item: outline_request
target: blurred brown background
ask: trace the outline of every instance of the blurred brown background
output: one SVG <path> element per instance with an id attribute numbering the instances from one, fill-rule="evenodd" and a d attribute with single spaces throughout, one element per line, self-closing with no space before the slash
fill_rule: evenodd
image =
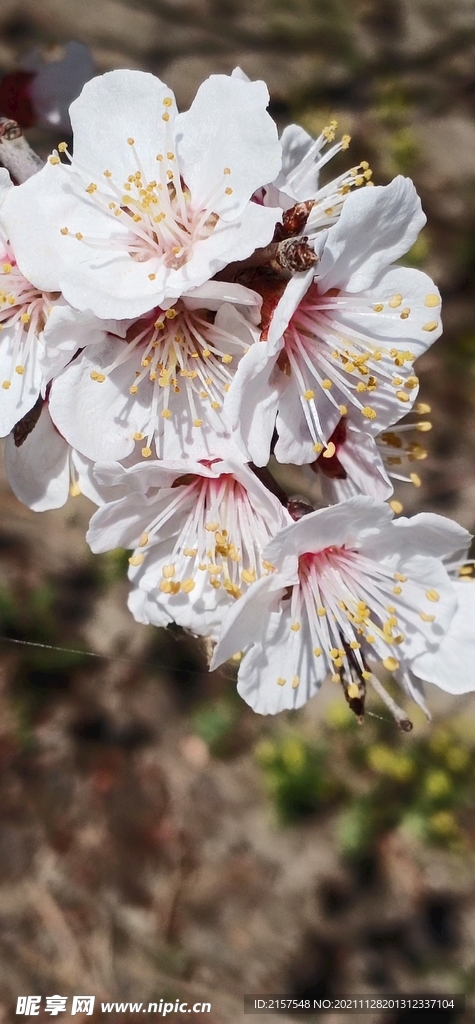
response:
<path id="1" fill-rule="evenodd" d="M 169 1019 L 224 1024 L 243 1019 L 243 992 L 278 992 L 296 996 L 372 992 L 463 992 L 474 1007 L 475 929 L 475 737 L 473 702 L 428 695 L 437 721 L 428 728 L 416 714 L 414 735 L 401 738 L 392 723 L 373 717 L 361 729 L 351 722 L 331 686 L 303 712 L 270 722 L 254 716 L 235 696 L 232 675 L 207 676 L 202 651 L 183 637 L 137 626 L 126 611 L 126 556 L 90 556 L 83 537 L 92 508 L 84 498 L 71 499 L 65 509 L 38 516 L 19 506 L 2 477 L 0 495 L 0 633 L 0 725 L 0 1022 L 14 1020 L 17 995 L 42 994 L 96 994 L 95 1020 L 134 1020 L 132 1013 L 101 1014 L 100 1000 L 209 999 L 211 1014 L 175 1014 Z M 421 362 L 421 399 L 432 403 L 434 424 L 419 491 L 404 484 L 396 494 L 409 510 L 434 510 L 475 529 L 474 403 L 475 361 L 475 10 L 472 0 L 246 0 L 81 0 L 0 0 L 0 72 L 12 72 L 28 49 L 78 39 L 90 45 L 100 72 L 123 66 L 148 70 L 168 81 L 183 109 L 205 76 L 241 65 L 250 77 L 264 77 L 272 94 L 271 112 L 281 126 L 295 120 L 316 135 L 332 116 L 353 137 L 351 162 L 368 159 L 380 184 L 400 172 L 414 177 L 429 221 L 408 260 L 432 275 L 443 291 L 445 334 Z M 14 639 L 103 654 L 102 659 L 13 644 Z M 411 1014 L 378 1014 L 369 1021 L 413 1021 Z M 415 1019 L 475 1020 L 471 1011 Z M 58 140 L 33 130 L 29 140 L 40 147 Z"/>

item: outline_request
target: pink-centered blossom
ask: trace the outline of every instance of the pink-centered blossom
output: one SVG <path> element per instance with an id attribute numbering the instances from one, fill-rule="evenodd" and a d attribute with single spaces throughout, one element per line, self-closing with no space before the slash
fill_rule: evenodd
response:
<path id="1" fill-rule="evenodd" d="M 344 688 L 348 699 L 364 705 L 365 691 L 378 664 L 393 673 L 413 697 L 423 704 L 421 680 L 429 681 L 450 692 L 460 693 L 475 689 L 473 614 L 475 610 L 475 587 L 472 581 L 454 582 L 448 572 L 463 563 L 471 536 L 456 524 L 440 516 L 422 513 L 409 520 L 403 518 L 393 521 L 390 507 L 361 495 L 328 509 L 316 511 L 285 528 L 266 548 L 263 556 L 276 570 L 255 583 L 235 606 L 227 612 L 211 665 L 213 669 L 238 651 L 244 652 L 238 673 L 238 691 L 255 710 L 266 715 L 301 706 L 318 691 L 328 673 Z"/>
<path id="2" fill-rule="evenodd" d="M 157 308 L 132 321 L 123 321 L 117 326 L 123 334 L 123 340 L 111 330 L 96 343 L 85 342 L 82 352 L 53 381 L 50 394 L 50 413 L 57 427 L 72 446 L 94 461 L 125 458 L 135 451 L 136 457 L 183 458 L 201 459 L 224 455 L 232 446 L 230 426 L 223 412 L 223 402 L 241 358 L 259 335 L 260 296 L 241 285 L 210 282 L 165 310 Z M 56 361 L 56 349 L 51 338 L 48 350 L 52 362 Z"/>
<path id="3" fill-rule="evenodd" d="M 389 186 L 364 189 L 349 196 L 336 223 L 326 235 L 317 268 L 291 278 L 270 311 L 262 341 L 253 345 L 241 362 L 226 400 L 226 410 L 241 444 L 256 465 L 266 465 L 275 428 L 278 435 L 274 453 L 278 461 L 297 464 L 310 463 L 325 449 L 342 416 L 348 416 L 360 431 L 375 435 L 409 411 L 417 394 L 418 381 L 412 363 L 441 333 L 439 292 L 428 276 L 422 272 L 393 264 L 413 243 L 425 221 L 414 186 L 408 179 L 398 177 Z"/>
<path id="4" fill-rule="evenodd" d="M 127 470 L 114 463 L 96 466 L 96 478 L 101 487 L 117 486 L 120 495 L 116 501 L 105 504 L 92 517 L 87 538 L 93 551 L 105 551 L 119 546 L 132 549 L 129 576 L 134 585 L 129 605 L 137 620 L 163 626 L 174 622 L 196 634 L 216 637 L 225 611 L 258 579 L 270 571 L 262 554 L 270 538 L 291 521 L 288 513 L 248 467 L 235 460 L 227 459 L 204 463 L 186 461 L 141 463 Z"/>

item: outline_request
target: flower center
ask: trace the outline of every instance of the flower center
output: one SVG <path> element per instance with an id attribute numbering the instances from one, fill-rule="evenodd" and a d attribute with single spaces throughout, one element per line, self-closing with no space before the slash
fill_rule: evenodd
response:
<path id="1" fill-rule="evenodd" d="M 69 155 L 67 144 L 62 141 L 57 149 L 71 161 L 71 170 L 83 198 L 86 191 L 88 199 L 113 221 L 118 220 L 126 232 L 106 239 L 88 237 L 80 231 L 71 232 L 67 226 L 60 229 L 62 235 L 72 235 L 92 248 L 126 250 L 133 260 L 151 264 L 149 278 L 153 281 L 160 267 L 177 270 L 191 259 L 194 242 L 208 238 L 219 222 L 219 216 L 213 209 L 213 205 L 224 196 L 232 196 L 234 191 L 229 184 L 230 167 L 223 168 L 224 183 L 220 181 L 197 207 L 178 166 L 169 111 L 173 101 L 171 97 L 163 99 L 164 111 L 162 119 L 166 127 L 166 150 L 156 154 L 156 177 L 149 177 L 143 167 L 133 136 L 123 140 L 131 150 L 131 170 L 125 181 L 116 180 L 110 170 L 105 169 L 100 180 L 91 180 L 90 172 Z M 54 152 L 49 159 L 52 164 L 62 166 L 59 154 Z"/>
<path id="2" fill-rule="evenodd" d="M 333 681 L 358 686 L 371 678 L 366 658 L 379 660 L 388 671 L 396 671 L 400 664 L 393 652 L 395 647 L 405 642 L 407 632 L 413 631 L 415 621 L 430 624 L 437 618 L 432 611 L 440 596 L 436 589 L 424 589 L 423 585 L 368 558 L 360 552 L 344 547 L 327 547 L 318 553 L 306 553 L 299 558 L 299 583 L 289 588 L 291 641 L 295 646 L 293 686 L 297 686 L 300 679 L 299 664 L 302 658 L 302 645 L 296 640 L 303 625 L 315 658 L 324 657 Z"/>
<path id="3" fill-rule="evenodd" d="M 222 590 L 232 598 L 239 598 L 245 589 L 265 571 L 272 571 L 272 567 L 262 559 L 262 551 L 271 538 L 272 530 L 262 515 L 253 508 L 251 497 L 245 487 L 229 474 L 223 474 L 217 480 L 195 476 L 188 482 L 189 478 L 178 478 L 174 485 L 179 493 L 153 522 L 140 539 L 139 547 L 130 560 L 133 566 L 140 566 L 152 544 L 160 541 L 160 530 L 173 516 L 182 521 L 168 564 L 162 567 L 162 578 L 156 581 L 160 592 L 166 594 L 191 593 L 204 573 L 206 584 L 216 591 Z"/>
<path id="4" fill-rule="evenodd" d="M 129 363 L 131 378 L 129 393 L 143 400 L 141 385 L 151 387 L 144 431 L 134 435 L 136 441 L 147 440 L 141 455 L 146 458 L 152 454 L 152 438 L 156 439 L 158 457 L 163 458 L 164 421 L 183 416 L 184 406 L 194 427 L 201 428 L 209 416 L 209 408 L 219 415 L 225 392 L 229 389 L 237 362 L 247 348 L 246 343 L 222 328 L 215 321 L 215 314 L 206 309 L 189 311 L 180 301 L 176 307 L 163 310 L 157 309 L 136 321 L 128 330 L 126 342 L 113 362 L 100 371 L 96 369 L 89 374 L 94 381 L 101 383 L 123 364 Z"/>

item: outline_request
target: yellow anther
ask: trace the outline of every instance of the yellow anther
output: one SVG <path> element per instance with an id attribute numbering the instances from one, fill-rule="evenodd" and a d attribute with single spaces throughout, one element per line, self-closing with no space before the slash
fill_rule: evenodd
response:
<path id="1" fill-rule="evenodd" d="M 384 304 L 380 303 L 376 303 L 378 304 L 374 304 L 373 307 L 372 307 L 375 312 L 380 312 L 383 310 L 384 306 Z"/>
<path id="2" fill-rule="evenodd" d="M 233 361 L 233 356 L 229 354 L 226 354 L 222 356 L 222 363 L 225 364 L 229 364 Z"/>
<path id="3" fill-rule="evenodd" d="M 292 680 L 292 688 L 294 689 L 298 687 L 300 681 L 300 677 L 297 675 L 295 675 Z"/>
<path id="4" fill-rule="evenodd" d="M 427 623 L 431 623 L 435 621 L 436 617 L 435 615 L 431 615 L 426 613 L 422 611 L 418 613 L 421 620 Z"/>
<path id="5" fill-rule="evenodd" d="M 409 397 L 407 393 L 400 390 L 396 391 L 396 396 L 400 401 L 404 402 L 404 403 L 409 401 Z"/>
<path id="6" fill-rule="evenodd" d="M 339 410 L 342 416 L 346 416 L 348 414 L 348 410 L 346 406 L 344 405 L 339 405 Z"/>
<path id="7" fill-rule="evenodd" d="M 313 446 L 313 451 L 318 454 L 322 452 L 323 450 L 323 444 L 316 442 Z"/>
<path id="8" fill-rule="evenodd" d="M 414 486 L 418 488 L 420 487 L 422 482 L 421 479 L 417 473 L 413 472 L 410 475 L 410 479 Z"/>
<path id="9" fill-rule="evenodd" d="M 152 455 L 152 451 L 150 447 L 145 447 L 141 449 L 141 454 L 143 458 L 148 458 Z"/>
<path id="10" fill-rule="evenodd" d="M 105 170 L 103 173 L 103 175 L 107 178 L 111 178 L 112 176 L 112 172 L 111 174 L 110 170 Z"/>
<path id="11" fill-rule="evenodd" d="M 356 387 L 356 391 L 359 393 L 364 393 L 367 389 L 367 385 L 363 382 L 359 382 Z"/>
<path id="12" fill-rule="evenodd" d="M 10 262 L 4 262 L 2 266 L 3 273 L 7 274 L 11 273 L 12 269 L 13 269 L 12 264 L 8 263 Z"/>
<path id="13" fill-rule="evenodd" d="M 331 675 L 331 681 L 335 683 L 339 683 L 341 680 L 340 675 L 336 673 L 335 673 Z"/>
<path id="14" fill-rule="evenodd" d="M 210 522 L 206 524 L 205 525 L 205 529 L 206 531 L 215 533 L 219 528 L 219 523 L 215 522 Z"/>
<path id="15" fill-rule="evenodd" d="M 390 656 L 382 660 L 383 666 L 390 672 L 396 671 L 399 667 L 400 663 L 395 657 Z"/>
<path id="16" fill-rule="evenodd" d="M 440 596 L 437 590 L 433 589 L 430 589 L 425 592 L 426 597 L 429 601 L 434 602 L 438 602 L 440 598 Z"/>
<path id="17" fill-rule="evenodd" d="M 165 579 L 172 579 L 176 572 L 176 566 L 173 564 L 169 564 L 162 567 L 162 574 Z"/>
<path id="18" fill-rule="evenodd" d="M 25 323 L 25 324 L 29 322 L 31 318 L 30 314 L 26 313 L 21 314 L 20 318 L 21 322 Z"/>
<path id="19" fill-rule="evenodd" d="M 191 578 L 187 578 L 181 582 L 181 590 L 186 593 L 192 592 L 195 587 L 195 581 Z"/>
<path id="20" fill-rule="evenodd" d="M 415 407 L 415 411 L 419 414 L 425 415 L 431 412 L 431 407 L 428 403 L 418 402 Z"/>
<path id="21" fill-rule="evenodd" d="M 203 420 L 199 419 L 195 419 L 194 421 L 193 419 L 193 426 L 197 428 L 201 427 L 203 423 Z"/>
<path id="22" fill-rule="evenodd" d="M 244 582 L 250 584 L 256 580 L 256 572 L 250 570 L 245 569 L 241 571 L 241 576 Z"/>
<path id="23" fill-rule="evenodd" d="M 286 679 L 281 677 L 278 677 L 277 679 L 277 683 L 280 687 L 281 686 L 285 685 L 286 681 Z"/>
<path id="24" fill-rule="evenodd" d="M 295 632 L 296 632 L 300 631 L 301 627 L 300 623 L 293 623 L 292 625 L 291 623 L 290 629 Z"/>
<path id="25" fill-rule="evenodd" d="M 138 546 L 140 547 L 144 547 L 148 544 L 149 540 L 149 536 L 147 532 L 143 532 L 140 537 L 138 542 Z"/>
<path id="26" fill-rule="evenodd" d="M 60 233 L 65 236 L 68 235 L 69 231 L 70 230 L 66 227 L 64 227 L 60 229 Z"/>
<path id="27" fill-rule="evenodd" d="M 336 447 L 333 441 L 330 441 L 327 447 L 323 452 L 323 456 L 322 457 L 327 459 L 332 457 L 334 456 L 336 451 Z"/>
<path id="28" fill-rule="evenodd" d="M 359 686 L 355 683 L 351 683 L 347 689 L 347 693 L 350 699 L 358 698 L 360 694 Z"/>
<path id="29" fill-rule="evenodd" d="M 53 154 L 48 157 L 48 162 L 52 165 L 57 165 L 61 163 L 59 156 L 55 154 Z"/>
<path id="30" fill-rule="evenodd" d="M 81 241 L 83 238 L 83 236 L 81 232 L 76 232 L 75 236 L 77 240 Z"/>
<path id="31" fill-rule="evenodd" d="M 229 195 L 233 194 L 233 190 L 234 191 L 231 187 L 226 187 L 225 192 L 225 194 Z"/>
<path id="32" fill-rule="evenodd" d="M 166 122 L 167 122 L 170 120 L 170 116 L 168 113 L 164 113 L 162 116 L 162 120 Z"/>
<path id="33" fill-rule="evenodd" d="M 166 107 L 171 107 L 173 104 L 173 99 L 170 97 L 165 97 L 163 100 L 163 105 Z"/>
<path id="34" fill-rule="evenodd" d="M 312 400 L 315 396 L 315 394 L 313 390 L 309 389 L 303 393 L 303 397 L 308 401 Z"/>
<path id="35" fill-rule="evenodd" d="M 418 386 L 419 382 L 419 378 L 415 376 L 410 376 L 412 377 L 408 377 L 406 381 L 404 386 L 408 389 L 413 389 Z"/>
<path id="36" fill-rule="evenodd" d="M 397 572 L 393 573 L 393 577 L 396 581 L 401 582 L 403 583 L 407 581 L 407 576 L 404 575 Z"/>
<path id="37" fill-rule="evenodd" d="M 165 419 L 170 419 L 172 415 L 172 414 L 169 408 L 164 408 L 161 413 L 161 417 Z"/>
<path id="38" fill-rule="evenodd" d="M 400 314 L 400 318 L 402 319 L 406 319 L 409 317 L 410 313 L 410 308 L 406 307 L 407 308 L 404 308 Z"/>
<path id="39" fill-rule="evenodd" d="M 91 182 L 87 188 L 85 190 L 87 193 L 92 194 L 96 191 L 97 191 L 97 184 Z"/>
<path id="40" fill-rule="evenodd" d="M 2 388 L 5 390 L 6 390 L 10 389 L 11 385 L 11 381 L 7 380 L 4 380 L 2 384 Z"/>
<path id="41" fill-rule="evenodd" d="M 392 308 L 398 308 L 401 304 L 403 300 L 403 296 L 400 294 L 395 294 L 388 302 L 388 306 Z"/>
<path id="42" fill-rule="evenodd" d="M 156 274 L 154 273 L 152 273 L 148 275 L 149 280 L 154 281 L 156 278 Z"/>
<path id="43" fill-rule="evenodd" d="M 423 302 L 426 307 L 435 307 L 439 305 L 440 301 L 440 297 L 436 294 L 428 294 Z"/>
<path id="44" fill-rule="evenodd" d="M 373 420 L 377 417 L 377 415 L 376 411 L 372 408 L 368 406 L 366 406 L 361 410 L 364 417 L 368 419 Z"/>
<path id="45" fill-rule="evenodd" d="M 330 390 L 333 386 L 333 382 L 329 379 L 324 379 L 322 382 L 322 388 L 326 390 Z"/>
<path id="46" fill-rule="evenodd" d="M 395 595 L 400 595 L 402 592 L 402 587 L 399 585 L 397 585 L 392 588 Z"/>
<path id="47" fill-rule="evenodd" d="M 321 656 L 322 652 L 322 649 L 317 647 L 316 646 L 313 650 L 313 653 L 315 657 L 317 657 Z"/>
<path id="48" fill-rule="evenodd" d="M 135 139 L 131 137 L 130 136 L 127 140 L 127 142 L 129 146 L 133 146 L 135 143 Z"/>
<path id="49" fill-rule="evenodd" d="M 77 481 L 73 483 L 72 482 L 69 489 L 69 493 L 71 497 L 77 497 L 82 493 L 81 490 L 79 483 Z"/>
<path id="50" fill-rule="evenodd" d="M 349 146 L 351 141 L 351 135 L 348 134 L 344 134 L 341 139 L 341 148 L 342 150 L 346 150 Z"/>
<path id="51" fill-rule="evenodd" d="M 431 321 L 422 326 L 422 330 L 427 332 L 431 332 L 438 328 L 438 322 L 436 321 Z"/>
<path id="52" fill-rule="evenodd" d="M 66 152 L 68 148 L 68 144 L 63 141 L 58 144 L 58 151 L 61 153 Z"/>
<path id="53" fill-rule="evenodd" d="M 15 366 L 15 372 L 19 375 L 23 375 L 25 371 L 25 368 L 22 364 Z"/>
<path id="54" fill-rule="evenodd" d="M 316 610 L 319 617 L 323 617 L 326 616 L 326 611 L 325 607 L 321 606 L 317 606 Z"/>
<path id="55" fill-rule="evenodd" d="M 134 566 L 138 566 L 141 565 L 144 560 L 144 555 L 139 553 L 132 556 L 128 559 L 130 565 Z"/>
<path id="56" fill-rule="evenodd" d="M 353 650 L 357 650 L 360 649 L 361 646 L 359 642 L 354 640 L 355 641 L 350 641 L 349 647 Z"/>
<path id="57" fill-rule="evenodd" d="M 175 318 L 178 314 L 175 308 L 171 307 L 165 311 L 165 316 L 167 319 L 171 319 Z"/>

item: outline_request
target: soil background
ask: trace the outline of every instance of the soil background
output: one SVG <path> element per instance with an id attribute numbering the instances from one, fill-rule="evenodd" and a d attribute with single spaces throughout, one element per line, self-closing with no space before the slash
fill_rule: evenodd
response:
<path id="1" fill-rule="evenodd" d="M 258 1019 L 243 1014 L 242 994 L 263 992 L 313 996 L 357 993 L 466 992 L 467 1013 L 360 1015 L 359 1021 L 475 1020 L 472 979 L 475 966 L 474 806 L 466 808 L 464 850 L 438 849 L 394 827 L 381 831 L 365 859 L 345 860 L 335 831 L 338 803 L 279 824 L 275 799 L 255 752 L 264 739 L 272 743 L 296 729 L 311 743 L 335 697 L 330 685 L 300 716 L 263 721 L 235 701 L 231 673 L 207 675 L 203 652 L 185 637 L 137 626 L 126 610 L 127 583 L 121 555 L 92 557 L 83 538 L 93 506 L 80 496 L 61 509 L 38 516 L 19 505 L 2 476 L 0 484 L 0 764 L 0 1022 L 12 1021 L 18 995 L 42 994 L 39 1022 L 49 1021 L 45 996 L 95 994 L 94 1020 L 137 1020 L 132 1012 L 101 1013 L 100 1002 L 173 998 L 211 1002 L 210 1024 Z M 409 512 L 425 509 L 451 516 L 473 532 L 475 525 L 475 8 L 471 0 L 333 0 L 215 0 L 80 0 L 0 0 L 0 73 L 12 72 L 32 46 L 50 48 L 76 38 L 90 46 L 99 72 L 124 67 L 150 70 L 174 88 L 180 108 L 187 108 L 200 82 L 212 72 L 230 72 L 238 63 L 251 78 L 264 78 L 271 92 L 271 112 L 281 127 L 294 120 L 316 135 L 332 116 L 352 138 L 352 162 L 368 159 L 379 184 L 402 172 L 414 178 L 429 221 L 409 259 L 434 277 L 443 293 L 445 333 L 420 362 L 421 398 L 433 406 L 433 430 L 425 437 L 430 456 L 420 466 L 421 488 L 402 485 L 397 494 Z M 429 701 L 437 725 L 427 726 L 416 716 L 416 733 L 424 738 L 451 714 L 472 727 L 474 707 L 470 699 L 449 700 L 431 690 Z M 29 141 L 43 151 L 59 140 L 34 128 Z M 15 640 L 72 648 L 77 654 L 16 645 Z M 204 1016 L 189 1012 L 171 1017 L 192 1024 Z M 391 742 L 402 749 L 407 739 L 397 736 Z M 366 725 L 369 745 L 379 738 Z M 332 1013 L 328 1024 L 349 1019 Z M 282 1012 L 275 1021 L 298 1020 Z M 76 1021 L 66 1010 L 57 1019 Z"/>

